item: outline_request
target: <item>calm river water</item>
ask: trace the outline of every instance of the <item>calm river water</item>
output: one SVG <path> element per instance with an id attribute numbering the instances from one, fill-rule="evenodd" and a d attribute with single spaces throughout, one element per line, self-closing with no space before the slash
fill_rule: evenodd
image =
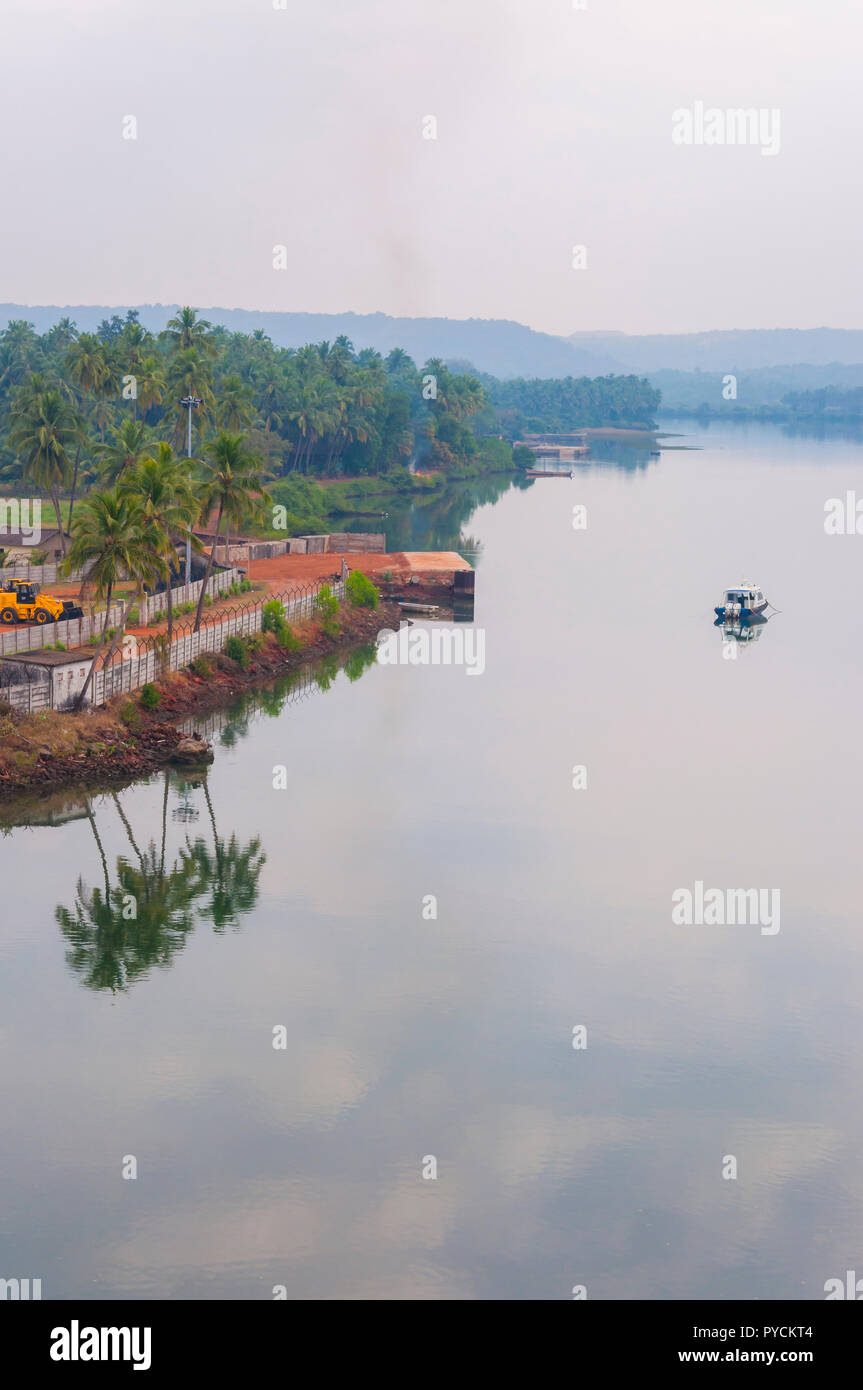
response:
<path id="1" fill-rule="evenodd" d="M 611 449 L 571 480 L 539 480 L 461 516 L 478 561 L 476 623 L 486 634 L 486 671 L 363 664 L 272 694 L 228 719 L 205 787 L 164 779 L 71 803 L 0 837 L 0 1174 L 0 1277 L 42 1278 L 43 1298 L 271 1298 L 277 1285 L 291 1298 L 568 1299 L 580 1284 L 591 1298 L 824 1298 L 824 1281 L 863 1267 L 861 842 L 863 537 L 825 535 L 824 502 L 863 485 L 859 443 L 789 436 L 770 426 L 700 428 L 668 442 L 703 446 L 656 457 Z M 695 886 L 780 890 L 781 930 L 672 922 L 672 893 Z M 779 608 L 754 643 L 725 645 L 711 619 L 724 587 L 748 578 Z M 273 766 L 286 766 L 288 790 L 273 790 Z M 587 529 L 573 529 L 574 505 L 587 507 Z"/>

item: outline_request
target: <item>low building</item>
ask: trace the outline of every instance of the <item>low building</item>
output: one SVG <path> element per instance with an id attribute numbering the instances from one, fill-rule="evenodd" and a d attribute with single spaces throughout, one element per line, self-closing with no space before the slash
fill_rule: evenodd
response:
<path id="1" fill-rule="evenodd" d="M 6 698 L 3 693 L 6 688 L 37 685 L 46 689 L 39 691 L 38 706 L 61 710 L 68 709 L 73 706 L 85 683 L 94 659 L 93 648 L 80 648 L 70 651 L 60 651 L 44 649 L 15 653 L 4 657 L 0 663 L 0 698 Z M 30 701 L 27 707 L 32 708 L 36 702 Z"/>
<path id="2" fill-rule="evenodd" d="M 34 551 L 44 555 L 48 563 L 54 563 L 62 560 L 64 551 L 60 531 L 55 527 L 42 529 L 37 543 L 32 532 L 3 530 L 0 534 L 0 555 L 5 563 L 11 563 L 13 554 L 22 556 L 24 563 L 30 563 Z M 71 542 L 71 535 L 64 533 L 65 547 L 67 551 Z M 17 557 L 13 563 L 20 563 Z"/>

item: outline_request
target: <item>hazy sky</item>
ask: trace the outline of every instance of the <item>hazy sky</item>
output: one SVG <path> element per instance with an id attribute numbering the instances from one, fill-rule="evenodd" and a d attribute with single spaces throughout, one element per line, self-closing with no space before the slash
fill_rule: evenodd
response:
<path id="1" fill-rule="evenodd" d="M 0 188 L 0 300 L 33 303 L 181 302 L 247 308 L 513 318 L 553 333 L 616 328 L 634 332 L 761 327 L 863 326 L 859 269 L 862 0 L 579 0 L 435 0 L 285 0 L 284 10 L 271 0 L 0 0 Z M 754 145 L 674 145 L 671 112 L 694 104 L 780 109 L 781 145 L 773 158 Z M 587 269 L 571 268 L 574 245 L 587 247 Z M 272 269 L 275 245 L 287 247 L 287 270 Z M 438 122 L 437 140 L 423 139 L 424 116 Z M 122 138 L 127 115 L 137 120 L 137 139 Z"/>

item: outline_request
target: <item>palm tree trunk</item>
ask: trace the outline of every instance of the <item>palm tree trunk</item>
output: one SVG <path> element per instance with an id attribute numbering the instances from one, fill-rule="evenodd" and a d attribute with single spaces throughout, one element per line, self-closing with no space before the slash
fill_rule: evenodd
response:
<path id="1" fill-rule="evenodd" d="M 172 640 L 173 630 L 173 607 L 172 584 L 174 573 L 174 568 L 173 563 L 171 563 L 167 581 L 166 596 L 167 630 L 167 636 L 169 651 Z"/>
<path id="2" fill-rule="evenodd" d="M 103 626 L 91 666 L 83 687 L 77 699 L 75 709 L 81 709 L 95 674 L 98 660 L 101 654 L 105 639 L 109 620 L 112 589 L 110 582 L 107 587 L 105 620 Z"/>
<path id="3" fill-rule="evenodd" d="M 64 557 L 66 553 L 65 534 L 60 507 L 59 495 L 57 491 L 56 487 L 51 487 L 51 495 L 57 521 L 61 552 Z"/>
<path id="4" fill-rule="evenodd" d="M 130 604 L 124 601 L 122 615 L 120 623 L 106 655 L 104 665 L 107 667 L 110 663 L 122 640 L 125 630 Z M 143 596 L 143 591 L 140 585 L 135 595 L 135 602 L 140 603 Z"/>
<path id="5" fill-rule="evenodd" d="M 224 497 L 220 501 L 215 533 L 208 557 L 199 598 L 193 630 L 193 634 L 198 632 L 200 628 L 207 586 L 211 575 L 221 524 L 224 505 Z"/>
<path id="6" fill-rule="evenodd" d="M 81 446 L 80 442 L 76 452 L 73 474 L 73 480 L 70 498 L 69 515 L 69 531 L 71 534 L 73 513 L 77 486 Z"/>

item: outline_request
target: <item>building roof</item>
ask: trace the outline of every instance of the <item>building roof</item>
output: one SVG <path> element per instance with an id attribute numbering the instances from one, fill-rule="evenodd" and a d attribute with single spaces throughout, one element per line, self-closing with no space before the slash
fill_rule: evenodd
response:
<path id="1" fill-rule="evenodd" d="M 38 649 L 8 653 L 0 658 L 0 664 L 33 665 L 49 668 L 78 664 L 82 662 L 92 662 L 95 653 L 92 647 L 81 647 L 66 651 Z"/>
<path id="2" fill-rule="evenodd" d="M 17 531 L 5 530 L 0 535 L 0 550 L 23 549 L 29 552 L 44 549 L 46 545 L 57 541 L 60 534 L 55 524 L 54 526 L 41 528 L 39 541 L 35 543 L 32 529 L 27 531 Z M 69 533 L 64 531 L 66 541 L 71 540 Z"/>

